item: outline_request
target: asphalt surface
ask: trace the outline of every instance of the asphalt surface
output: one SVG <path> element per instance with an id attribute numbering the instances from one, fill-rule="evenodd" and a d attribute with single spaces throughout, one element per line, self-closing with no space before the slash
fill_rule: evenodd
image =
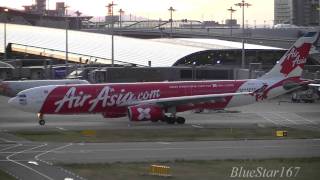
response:
<path id="1" fill-rule="evenodd" d="M 96 129 L 117 129 L 137 128 L 135 129 L 145 128 L 149 129 L 152 128 L 156 129 L 167 128 L 189 128 L 202 127 L 213 128 L 246 127 L 292 127 L 302 129 L 313 130 L 320 131 L 320 102 L 310 104 L 304 103 L 299 103 L 281 102 L 279 105 L 279 101 L 286 101 L 286 99 L 279 99 L 230 109 L 230 111 L 220 112 L 209 111 L 201 113 L 186 112 L 178 114 L 186 118 L 186 124 L 172 126 L 165 123 L 137 122 L 129 122 L 127 117 L 119 118 L 104 119 L 101 114 L 87 115 L 45 115 L 46 125 L 44 126 L 39 126 L 37 115 L 32 113 L 23 112 L 12 108 L 7 104 L 8 98 L 0 96 L 0 131 L 33 130 L 73 130 Z"/>
<path id="2" fill-rule="evenodd" d="M 85 179 L 77 175 L 53 164 L 66 163 L 103 163 L 122 162 L 163 161 L 181 159 L 187 160 L 246 159 L 292 158 L 303 157 L 320 157 L 320 139 L 301 139 L 279 140 L 253 140 L 219 141 L 165 142 L 143 142 L 121 143 L 37 143 L 33 142 L 8 140 L 14 138 L 1 132 L 1 137 L 0 150 L 0 168 L 18 179 L 47 179 L 47 180 L 72 178 L 73 179 Z"/>
<path id="3" fill-rule="evenodd" d="M 226 141 L 211 141 L 189 142 L 150 142 L 120 143 L 76 144 L 68 144 L 64 146 L 66 147 L 40 157 L 47 161 L 70 163 L 93 163 L 116 162 L 152 161 L 162 161 L 179 159 L 192 160 L 230 159 L 252 159 L 273 158 L 296 157 L 316 157 L 320 156 L 320 140 L 270 140 Z"/>
<path id="4" fill-rule="evenodd" d="M 79 179 L 83 178 L 54 164 L 57 163 L 92 163 L 144 161 L 161 161 L 177 159 L 195 160 L 208 159 L 250 159 L 296 157 L 320 157 L 320 139 L 282 140 L 256 140 L 181 142 L 146 142 L 124 143 L 46 143 L 30 142 L 11 135 L 11 131 L 29 130 L 33 131 L 62 130 L 60 131 L 91 129 L 134 129 L 152 128 L 159 131 L 163 128 L 209 128 L 242 127 L 246 128 L 265 127 L 290 127 L 316 131 L 320 131 L 320 103 L 309 104 L 299 103 L 279 102 L 287 99 L 280 99 L 232 109 L 228 111 L 208 111 L 201 113 L 195 113 L 191 112 L 181 113 L 187 120 L 185 125 L 169 125 L 165 123 L 155 123 L 147 122 L 137 123 L 129 122 L 127 118 L 111 119 L 105 119 L 100 115 L 74 115 L 70 116 L 52 115 L 45 116 L 46 126 L 39 126 L 36 114 L 22 112 L 11 108 L 7 103 L 8 98 L 0 96 L 0 168 L 18 179 Z"/>
<path id="5" fill-rule="evenodd" d="M 61 146 L 57 144 L 35 143 L 30 142 L 26 141 L 13 141 L 7 139 L 16 139 L 13 137 L 5 137 L 7 136 L 11 136 L 4 133 L 0 133 L 0 169 L 6 172 L 17 179 L 22 180 L 56 180 L 60 179 L 63 180 L 78 180 L 76 179 L 82 180 L 85 179 L 71 172 L 60 167 L 54 165 L 50 162 L 43 160 L 39 158 L 40 156 L 62 148 L 67 147 L 65 145 Z"/>

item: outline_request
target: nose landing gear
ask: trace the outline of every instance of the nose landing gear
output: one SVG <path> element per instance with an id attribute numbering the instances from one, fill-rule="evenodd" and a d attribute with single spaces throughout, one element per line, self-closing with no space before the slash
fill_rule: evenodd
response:
<path id="1" fill-rule="evenodd" d="M 44 124 L 45 126 L 45 120 L 43 118 L 43 114 L 42 113 L 38 113 L 39 123 L 39 125 L 43 126 Z"/>

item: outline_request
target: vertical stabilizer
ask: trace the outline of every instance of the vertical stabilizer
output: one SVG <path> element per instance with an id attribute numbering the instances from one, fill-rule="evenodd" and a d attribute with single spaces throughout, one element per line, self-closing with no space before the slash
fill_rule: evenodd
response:
<path id="1" fill-rule="evenodd" d="M 302 74 L 302 72 L 311 48 L 314 43 L 318 40 L 319 34 L 318 32 L 309 32 L 297 40 L 294 44 L 285 54 L 271 70 L 266 74 L 260 78 L 258 78 L 263 80 L 267 79 L 285 79 L 295 77 L 300 77 Z"/>

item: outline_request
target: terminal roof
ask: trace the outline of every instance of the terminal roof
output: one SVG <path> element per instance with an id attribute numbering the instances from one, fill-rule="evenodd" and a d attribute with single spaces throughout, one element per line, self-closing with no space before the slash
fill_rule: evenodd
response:
<path id="1" fill-rule="evenodd" d="M 115 63 L 130 63 L 144 66 L 148 66 L 148 61 L 151 61 L 153 67 L 164 67 L 171 66 L 180 59 L 195 52 L 207 50 L 230 49 L 241 49 L 241 43 L 214 39 L 192 39 L 182 38 L 176 39 L 172 38 L 158 39 L 139 39 L 120 36 L 115 36 L 114 46 L 115 48 Z M 33 51 L 44 51 L 41 48 L 52 50 L 51 53 L 58 52 L 60 53 L 60 57 L 64 57 L 66 42 L 66 31 L 63 29 L 48 28 L 24 25 L 7 24 L 7 43 L 13 43 L 27 46 L 40 47 L 40 48 L 34 48 Z M 79 59 L 80 58 L 107 64 L 111 62 L 111 35 L 68 30 L 68 51 L 74 55 Z M 277 49 L 279 48 L 250 44 L 246 44 L 246 49 Z M 0 42 L 3 42 L 4 35 L 0 32 Z M 3 52 L 3 43 L 0 43 L 0 52 Z M 0 31 L 3 32 L 3 24 L 0 23 Z"/>

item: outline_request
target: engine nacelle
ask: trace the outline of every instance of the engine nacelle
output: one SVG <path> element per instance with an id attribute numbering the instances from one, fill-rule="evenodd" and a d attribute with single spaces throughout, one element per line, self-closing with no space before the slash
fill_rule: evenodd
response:
<path id="1" fill-rule="evenodd" d="M 164 113 L 162 108 L 158 106 L 152 105 L 136 105 L 138 106 L 134 106 L 128 107 L 128 112 L 129 120 L 132 121 L 155 121 L 163 119 L 165 114 Z"/>

